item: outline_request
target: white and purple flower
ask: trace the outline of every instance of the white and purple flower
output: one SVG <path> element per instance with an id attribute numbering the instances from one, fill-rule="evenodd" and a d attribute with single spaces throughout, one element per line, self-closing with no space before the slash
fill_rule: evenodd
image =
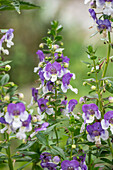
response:
<path id="1" fill-rule="evenodd" d="M 39 108 L 38 106 L 38 112 L 40 115 L 45 112 L 49 115 L 54 114 L 54 112 L 53 108 L 48 108 L 47 103 L 49 100 L 42 98 L 41 98 L 37 100 Z"/>
<path id="2" fill-rule="evenodd" d="M 92 103 L 90 104 L 84 104 L 82 107 L 83 115 L 82 116 L 84 120 L 84 123 L 92 123 L 93 122 L 95 117 L 98 119 L 102 118 L 101 117 L 101 114 L 99 110 L 98 111 L 98 106 L 96 104 Z"/>
<path id="3" fill-rule="evenodd" d="M 15 104 L 14 103 L 10 103 L 7 108 L 7 111 L 4 117 L 5 117 L 5 121 L 10 125 L 11 125 L 14 130 L 15 130 L 21 127 L 22 125 L 22 121 L 23 121 L 27 120 L 29 115 L 27 111 L 25 111 L 25 105 L 23 103 L 19 103 Z"/>
<path id="4" fill-rule="evenodd" d="M 69 73 L 64 74 L 62 78 L 62 83 L 61 88 L 64 93 L 68 92 L 67 91 L 67 89 L 69 89 L 76 93 L 77 94 L 78 93 L 78 89 L 74 88 L 70 85 L 70 82 L 71 78 L 75 79 L 75 75 L 71 73 L 67 72 Z"/>
<path id="5" fill-rule="evenodd" d="M 77 160 L 73 160 L 69 161 L 70 160 L 65 160 L 61 163 L 61 167 L 62 169 L 60 170 L 79 170 L 79 162 Z"/>
<path id="6" fill-rule="evenodd" d="M 104 119 L 102 119 L 101 124 L 103 129 L 105 129 L 105 130 L 109 128 L 110 125 L 110 130 L 113 135 L 113 111 L 109 111 L 104 115 Z"/>
<path id="7" fill-rule="evenodd" d="M 98 30 L 101 31 L 106 30 L 111 31 L 111 24 L 109 20 L 108 19 L 102 20 L 100 19 L 96 21 Z"/>
<path id="8" fill-rule="evenodd" d="M 47 63 L 47 64 L 45 68 L 44 69 L 44 78 L 47 80 L 52 80 L 50 81 L 55 82 L 59 76 L 60 79 L 62 76 L 62 72 L 60 63 L 59 63 L 55 61 L 54 63 L 49 63 L 51 62 Z"/>
<path id="9" fill-rule="evenodd" d="M 103 140 L 107 140 L 109 136 L 108 131 L 103 129 L 100 122 L 97 122 L 91 125 L 88 125 L 86 128 L 86 129 L 88 133 L 87 137 L 88 141 L 93 142 L 95 142 L 96 145 L 100 145 L 101 143 L 101 137 Z"/>

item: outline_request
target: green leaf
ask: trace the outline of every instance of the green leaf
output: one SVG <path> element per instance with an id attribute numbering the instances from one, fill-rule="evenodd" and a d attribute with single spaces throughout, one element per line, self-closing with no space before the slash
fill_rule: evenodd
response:
<path id="1" fill-rule="evenodd" d="M 36 141 L 28 141 L 28 143 L 27 144 L 23 144 L 18 147 L 17 149 L 18 151 L 25 150 L 31 147 Z"/>
<path id="2" fill-rule="evenodd" d="M 41 142 L 40 143 L 46 146 L 50 145 L 48 143 L 48 141 L 47 136 L 43 133 L 42 132 L 38 132 L 37 136 L 36 134 L 37 139 Z"/>
<path id="3" fill-rule="evenodd" d="M 22 166 L 23 167 L 21 167 L 16 170 L 21 170 L 27 166 L 32 162 L 32 160 L 30 161 Z"/>
<path id="4" fill-rule="evenodd" d="M 6 85 L 4 84 L 8 83 L 9 79 L 10 78 L 8 74 L 4 74 L 6 75 L 3 75 L 2 79 L 0 81 L 0 85 Z"/>
<path id="5" fill-rule="evenodd" d="M 57 28 L 57 32 L 60 32 L 63 28 L 62 24 L 61 26 L 60 24 Z"/>
<path id="6" fill-rule="evenodd" d="M 57 41 L 61 41 L 62 40 L 62 36 L 60 35 L 59 35 L 55 37 L 56 42 Z"/>
<path id="7" fill-rule="evenodd" d="M 53 155 L 59 155 L 65 160 L 66 159 L 65 156 L 63 149 L 61 149 L 61 148 L 56 146 L 52 146 L 52 147 L 51 151 Z"/>
<path id="8" fill-rule="evenodd" d="M 113 82 L 109 80 L 108 81 L 108 82 L 105 87 L 105 88 L 108 92 L 113 93 Z"/>
<path id="9" fill-rule="evenodd" d="M 13 0 L 13 2 L 11 3 L 14 7 L 16 11 L 20 14 L 20 4 L 18 0 Z"/>
<path id="10" fill-rule="evenodd" d="M 103 160 L 104 162 L 112 165 L 112 161 L 108 160 L 110 159 L 105 158 L 101 158 L 102 162 Z"/>
<path id="11" fill-rule="evenodd" d="M 3 62 L 0 62 L 0 67 L 4 66 L 12 62 L 13 61 L 7 61 Z"/>

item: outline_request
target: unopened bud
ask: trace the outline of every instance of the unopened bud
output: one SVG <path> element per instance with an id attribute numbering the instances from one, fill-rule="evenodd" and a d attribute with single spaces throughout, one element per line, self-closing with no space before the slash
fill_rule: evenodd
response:
<path id="1" fill-rule="evenodd" d="M 79 100 L 80 105 L 81 104 L 85 103 L 85 101 L 84 97 L 81 97 Z"/>
<path id="2" fill-rule="evenodd" d="M 60 45 L 55 44 L 57 45 L 53 45 L 52 48 L 55 50 L 60 47 L 58 46 Z"/>
<path id="3" fill-rule="evenodd" d="M 88 63 L 87 67 L 90 68 L 90 65 Z"/>
<path id="4" fill-rule="evenodd" d="M 73 144 L 72 147 L 74 150 L 76 147 L 76 145 Z"/>
<path id="5" fill-rule="evenodd" d="M 12 82 L 10 82 L 8 83 L 12 86 L 16 85 Z"/>
<path id="6" fill-rule="evenodd" d="M 6 65 L 5 68 L 6 71 L 10 71 L 11 67 L 10 65 Z"/>
<path id="7" fill-rule="evenodd" d="M 108 80 L 105 80 L 105 83 L 108 84 Z"/>
<path id="8" fill-rule="evenodd" d="M 57 80 L 56 83 L 58 86 L 60 83 L 60 81 Z"/>
<path id="9" fill-rule="evenodd" d="M 10 96 L 8 95 L 7 94 L 4 98 L 5 101 L 9 101 L 10 100 Z"/>
<path id="10" fill-rule="evenodd" d="M 37 122 L 37 116 L 32 116 L 32 119 L 34 123 Z"/>
<path id="11" fill-rule="evenodd" d="M 24 94 L 23 93 L 19 93 L 18 95 L 20 100 L 22 100 L 24 98 Z"/>
<path id="12" fill-rule="evenodd" d="M 110 96 L 109 98 L 109 102 L 112 103 L 113 103 L 113 97 Z"/>
<path id="13" fill-rule="evenodd" d="M 96 86 L 92 85 L 94 86 L 91 86 L 92 91 L 93 90 L 96 90 Z"/>
<path id="14" fill-rule="evenodd" d="M 44 48 L 44 44 L 42 42 L 39 46 L 39 48 Z"/>
<path id="15" fill-rule="evenodd" d="M 89 77 L 91 73 L 89 72 L 87 74 Z"/>
<path id="16" fill-rule="evenodd" d="M 111 83 L 109 83 L 109 87 L 111 87 Z"/>
<path id="17" fill-rule="evenodd" d="M 61 42 L 60 45 L 63 46 L 63 42 Z"/>
<path id="18" fill-rule="evenodd" d="M 64 68 L 68 68 L 69 64 L 68 63 L 64 63 Z"/>
<path id="19" fill-rule="evenodd" d="M 87 82 L 83 82 L 83 86 L 86 86 L 87 84 Z"/>

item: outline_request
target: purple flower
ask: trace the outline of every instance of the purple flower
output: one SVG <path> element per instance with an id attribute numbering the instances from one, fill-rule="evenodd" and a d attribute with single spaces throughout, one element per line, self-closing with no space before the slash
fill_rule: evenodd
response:
<path id="1" fill-rule="evenodd" d="M 68 72 L 69 73 L 64 74 L 62 78 L 62 83 L 61 88 L 64 93 L 66 93 L 68 88 L 69 89 L 70 89 L 77 94 L 78 92 L 78 90 L 77 89 L 72 87 L 70 84 L 70 82 L 71 78 L 75 79 L 75 75 Z"/>
<path id="2" fill-rule="evenodd" d="M 39 50 L 35 53 L 38 55 L 40 63 L 41 62 L 43 62 L 45 58 L 44 53 L 40 50 Z"/>
<path id="3" fill-rule="evenodd" d="M 43 92 L 44 94 L 48 92 L 48 91 L 55 92 L 54 87 L 55 83 L 51 81 L 48 81 L 44 87 L 43 88 Z"/>
<path id="4" fill-rule="evenodd" d="M 110 129 L 113 135 L 113 111 L 109 111 L 104 115 L 104 119 L 102 119 L 101 124 L 103 129 L 108 129 L 110 125 Z"/>
<path id="5" fill-rule="evenodd" d="M 4 117 L 0 117 L 0 123 L 5 124 L 7 124 L 7 122 L 6 122 Z"/>
<path id="6" fill-rule="evenodd" d="M 108 29 L 106 30 L 111 31 L 111 24 L 109 20 L 107 19 L 103 20 L 97 20 L 96 22 L 98 26 L 97 27 L 99 31 L 102 31 Z"/>
<path id="7" fill-rule="evenodd" d="M 55 62 L 51 64 L 50 62 L 48 63 L 47 64 L 45 68 L 44 75 L 45 79 L 48 80 L 52 80 L 50 81 L 55 82 L 57 79 L 57 77 L 61 77 L 62 75 L 61 71 L 61 67 L 60 63 L 59 63 L 55 61 Z"/>
<path id="8" fill-rule="evenodd" d="M 35 132 L 46 130 L 49 125 L 49 123 L 48 122 L 44 122 L 44 123 L 38 126 L 38 128 L 35 128 Z"/>
<path id="9" fill-rule="evenodd" d="M 97 122 L 91 125 L 88 125 L 86 128 L 86 129 L 88 133 L 87 137 L 88 141 L 93 142 L 95 141 L 95 144 L 101 144 L 101 142 L 100 138 L 104 139 L 102 140 L 107 140 L 109 136 L 108 133 L 108 131 L 103 129 L 100 122 Z"/>
<path id="10" fill-rule="evenodd" d="M 45 104 L 49 101 L 47 99 L 41 98 L 37 100 L 39 108 L 38 106 L 38 113 L 41 114 L 43 112 L 45 112 L 49 115 L 54 114 L 54 112 L 53 108 L 47 108 L 49 107 Z"/>
<path id="11" fill-rule="evenodd" d="M 82 153 L 84 155 L 77 157 L 73 157 L 73 160 L 77 160 L 79 163 L 79 167 L 83 170 L 87 170 L 87 166 L 85 162 L 86 156 L 86 154 Z M 83 152 L 85 151 L 81 150 L 80 153 L 82 151 Z"/>
<path id="12" fill-rule="evenodd" d="M 69 63 L 70 59 L 66 56 L 64 57 L 62 53 L 61 59 L 62 57 L 62 62 L 65 63 Z"/>
<path id="13" fill-rule="evenodd" d="M 94 10 L 95 9 L 89 9 L 90 14 L 93 19 L 96 20 L 97 18 L 96 19 L 96 14 Z"/>
<path id="14" fill-rule="evenodd" d="M 44 76 L 44 72 L 41 70 L 40 69 L 38 73 L 42 83 L 43 86 L 44 84 L 44 80 L 45 80 Z"/>
<path id="15" fill-rule="evenodd" d="M 61 164 L 61 166 L 62 170 L 78 170 L 79 166 L 79 162 L 77 160 L 73 160 L 69 161 L 70 160 L 64 160 Z"/>
<path id="16" fill-rule="evenodd" d="M 32 94 L 34 101 L 37 101 L 38 97 L 38 90 L 36 88 L 32 88 Z"/>
<path id="17" fill-rule="evenodd" d="M 10 103 L 7 108 L 7 111 L 5 115 L 5 120 L 8 124 L 12 125 L 12 128 L 16 130 L 16 129 L 21 127 L 22 125 L 22 121 L 23 121 L 27 120 L 29 115 L 28 114 L 25 110 L 25 105 L 23 103 L 19 103 L 15 104 L 14 103 Z"/>
<path id="18" fill-rule="evenodd" d="M 99 110 L 98 111 L 98 106 L 96 104 L 92 103 L 90 104 L 84 104 L 82 107 L 83 115 L 82 116 L 84 120 L 84 123 L 92 123 L 93 122 L 95 117 L 98 119 L 102 118 L 101 117 L 101 114 Z"/>
<path id="19" fill-rule="evenodd" d="M 56 168 L 54 168 L 58 165 L 53 162 L 51 154 L 47 152 L 44 152 L 40 155 L 41 163 L 42 168 L 47 168 L 49 170 L 56 170 Z"/>
<path id="20" fill-rule="evenodd" d="M 77 100 L 73 99 L 71 99 L 68 104 L 68 112 L 72 112 L 77 104 L 78 104 Z"/>

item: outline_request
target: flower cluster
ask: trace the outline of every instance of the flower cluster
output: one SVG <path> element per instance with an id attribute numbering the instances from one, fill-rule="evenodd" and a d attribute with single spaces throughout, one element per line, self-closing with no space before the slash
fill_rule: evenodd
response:
<path id="1" fill-rule="evenodd" d="M 5 33 L 0 40 L 0 55 L 2 53 L 8 55 L 9 53 L 10 52 L 6 49 L 4 49 L 3 44 L 5 42 L 6 42 L 6 46 L 9 48 L 13 45 L 15 44 L 12 42 L 12 40 L 14 36 L 13 32 L 15 31 L 12 29 L 8 29 L 10 30 L 4 31 Z"/>
<path id="2" fill-rule="evenodd" d="M 26 132 L 30 132 L 32 130 L 31 119 L 31 115 L 26 111 L 25 106 L 23 103 L 19 103 L 13 104 L 15 103 L 12 103 L 8 104 L 7 108 L 7 112 L 5 114 L 1 113 L 0 118 L 0 122 L 5 126 L 4 128 L 0 130 L 1 133 L 4 133 L 7 129 L 9 134 L 10 133 L 12 133 L 10 132 L 16 133 L 16 137 L 20 139 L 25 139 L 26 137 Z"/>
<path id="3" fill-rule="evenodd" d="M 59 156 L 56 156 L 52 158 L 52 155 L 51 154 L 47 152 L 43 152 L 40 156 L 41 163 L 41 167 L 45 169 L 52 170 L 56 170 L 57 165 L 60 163 L 60 159 Z"/>
<path id="4" fill-rule="evenodd" d="M 97 29 L 100 33 L 103 32 L 105 37 L 106 33 L 105 35 L 106 30 L 111 31 L 112 29 L 110 18 L 110 15 L 113 14 L 113 2 L 112 0 L 108 1 L 110 0 L 95 0 L 97 1 L 92 1 L 90 4 L 91 9 L 90 7 L 89 12 L 91 16 L 96 23 L 97 27 Z M 89 0 L 85 0 L 85 4 L 86 4 L 91 1 Z M 95 10 L 93 9 L 97 9 L 97 13 Z"/>

